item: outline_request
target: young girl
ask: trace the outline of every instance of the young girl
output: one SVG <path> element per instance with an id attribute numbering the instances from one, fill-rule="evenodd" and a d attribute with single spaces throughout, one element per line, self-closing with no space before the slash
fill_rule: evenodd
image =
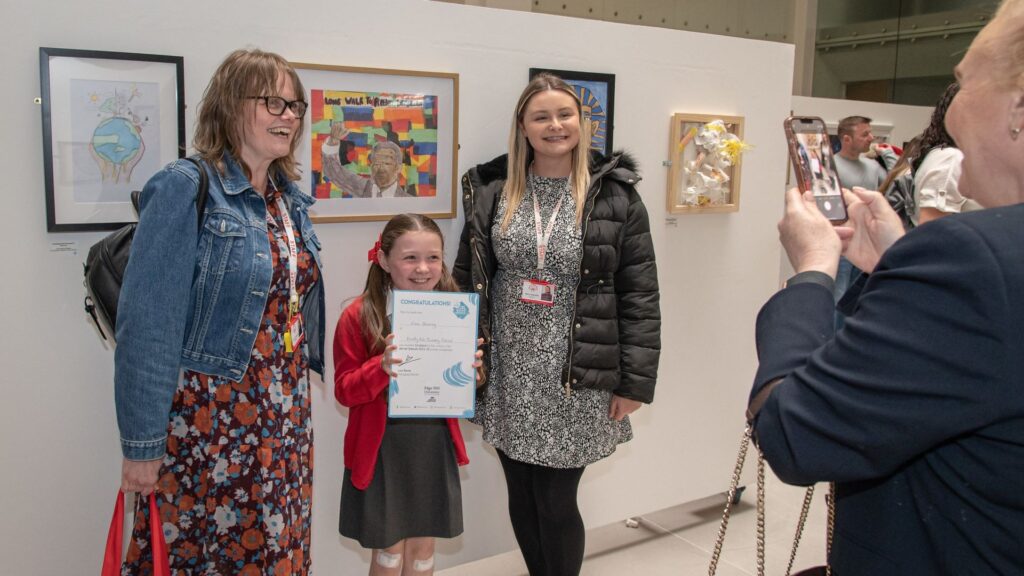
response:
<path id="1" fill-rule="evenodd" d="M 363 547 L 374 549 L 369 575 L 428 575 L 433 573 L 434 537 L 452 538 L 463 532 L 460 482 L 457 466 L 469 463 L 457 419 L 423 418 L 392 419 L 387 416 L 387 388 L 397 362 L 387 307 L 390 289 L 458 291 L 443 260 L 443 236 L 433 219 L 417 214 L 399 214 L 390 220 L 368 256 L 370 268 L 363 294 L 346 307 L 338 322 L 334 340 L 335 396 L 340 403 L 350 409 L 344 444 L 345 471 L 341 502 L 340 534 L 358 540 Z"/>

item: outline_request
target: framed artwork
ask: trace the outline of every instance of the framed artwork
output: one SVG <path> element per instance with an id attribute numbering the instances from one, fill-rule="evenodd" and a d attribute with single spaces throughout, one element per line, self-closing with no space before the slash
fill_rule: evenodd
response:
<path id="1" fill-rule="evenodd" d="M 300 63 L 292 63 L 303 84 L 309 108 L 305 117 L 305 134 L 296 154 L 305 169 L 302 184 L 317 201 L 310 209 L 313 222 L 333 222 L 386 220 L 396 214 L 407 212 L 421 213 L 436 219 L 455 218 L 457 197 L 458 109 L 458 74 L 448 73 L 347 67 Z"/>
<path id="2" fill-rule="evenodd" d="M 529 68 L 530 79 L 543 72 L 550 73 L 560 77 L 573 87 L 583 106 L 584 119 L 590 120 L 591 148 L 605 155 L 609 155 L 613 149 L 614 108 L 615 74 L 610 74 L 536 68 Z"/>
<path id="3" fill-rule="evenodd" d="M 672 214 L 733 212 L 739 210 L 740 190 L 741 156 L 747 146 L 743 141 L 743 117 L 734 116 L 679 113 L 672 115 L 669 146 L 670 170 L 667 194 L 667 210 Z"/>
<path id="4" fill-rule="evenodd" d="M 130 201 L 130 193 L 141 188 L 150 177 L 166 164 L 184 155 L 185 142 L 183 57 L 40 47 L 40 67 L 44 170 L 48 232 L 60 232 L 116 229 L 137 218 Z"/>

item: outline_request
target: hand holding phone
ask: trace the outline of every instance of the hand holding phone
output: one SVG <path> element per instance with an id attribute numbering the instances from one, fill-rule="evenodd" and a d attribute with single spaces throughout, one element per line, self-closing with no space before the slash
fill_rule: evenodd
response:
<path id="1" fill-rule="evenodd" d="M 792 116 L 785 120 L 784 125 L 790 156 L 800 190 L 812 192 L 819 210 L 834 224 L 844 223 L 848 217 L 834 157 L 824 121 L 820 118 Z"/>
<path id="2" fill-rule="evenodd" d="M 823 216 L 813 197 L 791 187 L 786 193 L 784 214 L 778 225 L 780 241 L 794 270 L 798 273 L 814 270 L 822 272 L 834 278 L 843 248 L 841 237 L 835 225 Z"/>

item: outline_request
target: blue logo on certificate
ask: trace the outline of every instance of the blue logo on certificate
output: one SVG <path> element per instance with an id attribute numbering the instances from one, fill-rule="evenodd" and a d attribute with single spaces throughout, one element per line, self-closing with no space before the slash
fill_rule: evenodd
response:
<path id="1" fill-rule="evenodd" d="M 443 374 L 443 379 L 446 384 L 457 387 L 464 387 L 474 382 L 474 375 L 468 374 L 463 370 L 461 362 L 446 369 Z"/>
<path id="2" fill-rule="evenodd" d="M 453 312 L 457 318 L 461 320 L 465 318 L 469 313 L 469 308 L 465 302 L 459 302 L 457 306 L 453 307 Z"/>

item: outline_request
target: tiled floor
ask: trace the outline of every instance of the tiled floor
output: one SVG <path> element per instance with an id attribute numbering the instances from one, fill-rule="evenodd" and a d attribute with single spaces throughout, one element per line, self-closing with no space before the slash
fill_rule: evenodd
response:
<path id="1" fill-rule="evenodd" d="M 708 498 L 657 512 L 640 518 L 638 528 L 627 528 L 624 522 L 588 531 L 586 554 L 582 571 L 583 576 L 671 576 L 707 574 L 721 518 L 723 498 Z M 783 575 L 789 561 L 790 549 L 804 495 L 804 489 L 784 485 L 768 473 L 766 484 L 766 573 Z M 734 509 L 716 574 L 723 576 L 757 575 L 755 556 L 756 502 L 755 489 L 752 484 Z M 828 485 L 818 485 L 794 566 L 796 570 L 824 562 L 826 537 L 826 508 L 824 497 Z M 527 572 L 518 550 L 438 572 L 437 576 L 525 576 Z"/>

